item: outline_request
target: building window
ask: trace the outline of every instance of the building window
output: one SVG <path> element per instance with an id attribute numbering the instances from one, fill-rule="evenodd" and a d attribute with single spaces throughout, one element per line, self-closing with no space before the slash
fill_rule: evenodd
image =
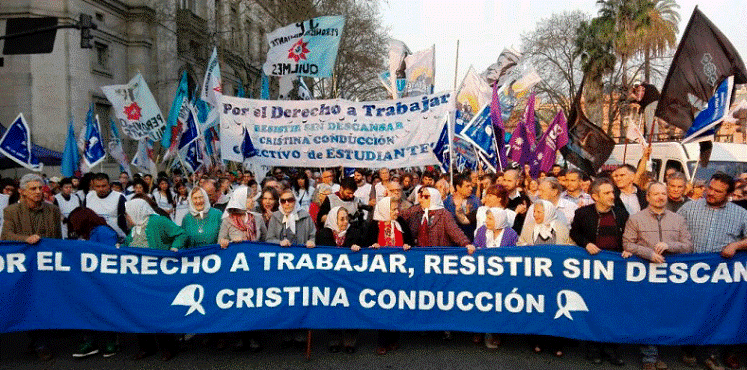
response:
<path id="1" fill-rule="evenodd" d="M 179 0 L 179 8 L 184 10 L 188 10 L 194 13 L 195 13 L 195 0 Z"/>
<path id="2" fill-rule="evenodd" d="M 94 42 L 96 53 L 96 63 L 98 68 L 105 70 L 109 70 L 109 50 L 108 45 L 98 42 Z"/>

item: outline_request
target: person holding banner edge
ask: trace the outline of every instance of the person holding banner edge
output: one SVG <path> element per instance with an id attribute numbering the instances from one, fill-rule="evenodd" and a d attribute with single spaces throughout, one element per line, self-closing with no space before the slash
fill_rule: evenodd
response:
<path id="1" fill-rule="evenodd" d="M 646 192 L 648 207 L 633 215 L 628 219 L 623 236 L 623 246 L 625 251 L 656 264 L 665 262 L 664 254 L 679 253 L 692 253 L 692 241 L 687 226 L 683 217 L 667 209 L 667 189 L 665 184 L 658 182 L 654 182 L 647 187 Z M 642 345 L 640 349 L 642 356 L 642 370 L 666 369 L 668 365 L 659 359 L 659 351 L 656 345 Z"/>
<path id="2" fill-rule="evenodd" d="M 623 231 L 629 215 L 625 208 L 617 204 L 613 184 L 608 178 L 600 178 L 593 182 L 591 188 L 591 195 L 595 203 L 577 209 L 574 216 L 569 235 L 575 244 L 583 248 L 591 255 L 595 255 L 605 250 L 623 253 L 623 257 L 630 256 L 629 252 L 623 252 L 622 239 Z M 614 344 L 587 342 L 587 357 L 593 364 L 601 364 L 604 359 L 616 366 L 623 366 L 624 362 L 618 354 L 618 346 Z M 612 350 L 611 354 L 604 349 L 609 346 Z"/>
<path id="3" fill-rule="evenodd" d="M 4 222 L 0 239 L 5 240 L 23 242 L 30 244 L 37 244 L 41 238 L 48 238 L 61 239 L 61 213 L 57 207 L 42 200 L 42 192 L 43 180 L 38 174 L 25 174 L 20 181 L 20 190 L 21 200 L 17 203 L 7 206 L 3 212 Z M 29 336 L 31 340 L 30 346 L 41 361 L 50 361 L 54 356 L 48 345 L 50 335 L 49 331 L 43 330 L 29 331 Z"/>

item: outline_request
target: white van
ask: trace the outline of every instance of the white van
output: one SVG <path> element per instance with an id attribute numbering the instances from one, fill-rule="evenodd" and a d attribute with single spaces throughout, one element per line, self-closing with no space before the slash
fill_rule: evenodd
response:
<path id="1" fill-rule="evenodd" d="M 695 171 L 696 165 L 699 159 L 699 143 L 693 143 L 683 144 L 679 142 L 654 142 L 652 146 L 652 152 L 649 164 L 649 170 L 656 174 L 657 180 L 663 181 L 666 170 L 672 168 L 684 173 L 689 180 L 694 174 L 696 180 L 707 180 L 714 173 L 719 170 L 735 177 L 742 173 L 747 171 L 747 144 L 726 143 L 714 142 L 710 160 L 706 168 L 700 167 Z M 625 144 L 617 144 L 603 168 L 609 168 L 625 163 L 636 166 L 642 155 L 642 146 L 637 143 L 629 143 L 626 150 Z"/>

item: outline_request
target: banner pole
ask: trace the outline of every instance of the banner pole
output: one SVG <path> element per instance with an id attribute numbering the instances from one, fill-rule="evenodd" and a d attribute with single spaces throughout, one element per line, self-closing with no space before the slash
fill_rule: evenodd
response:
<path id="1" fill-rule="evenodd" d="M 459 39 L 457 40 L 456 49 L 455 65 L 454 84 L 454 88 L 456 94 L 457 84 L 458 67 L 459 55 L 459 45 L 460 41 Z"/>

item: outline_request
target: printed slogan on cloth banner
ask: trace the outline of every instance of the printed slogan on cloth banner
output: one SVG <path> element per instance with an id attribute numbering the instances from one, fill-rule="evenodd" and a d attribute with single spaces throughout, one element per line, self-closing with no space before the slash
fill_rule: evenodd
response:
<path id="1" fill-rule="evenodd" d="M 124 133 L 134 140 L 139 140 L 147 138 L 153 141 L 160 141 L 165 125 L 165 121 L 161 112 L 147 84 L 139 72 L 128 84 L 122 85 L 118 85 L 102 86 L 101 88 L 107 98 L 111 103 Z"/>
<path id="2" fill-rule="evenodd" d="M 242 154 L 243 132 L 247 129 L 257 154 L 252 160 L 264 165 L 312 167 L 363 167 L 367 168 L 420 166 L 439 164 L 430 148 L 438 139 L 442 120 L 453 105 L 452 92 L 441 93 L 381 102 L 355 102 L 343 100 L 285 101 L 254 100 L 223 96 L 221 111 L 221 147 L 223 159 L 241 162 L 245 159 Z"/>
<path id="3" fill-rule="evenodd" d="M 172 252 L 133 248 L 115 248 L 89 242 L 45 239 L 38 244 L 4 243 L 0 266 L 0 332 L 40 329 L 86 329 L 117 332 L 172 333 L 200 333 L 293 328 L 328 329 L 351 328 L 417 331 L 446 330 L 550 335 L 602 342 L 637 343 L 666 345 L 747 343 L 747 305 L 747 253 L 726 261 L 717 254 L 667 256 L 667 263 L 653 264 L 634 258 L 624 260 L 619 255 L 606 252 L 591 257 L 581 248 L 566 246 L 511 247 L 478 251 L 470 257 L 463 248 L 418 248 L 405 252 L 398 249 L 365 250 L 354 254 L 344 248 L 283 248 L 270 244 L 236 243 L 224 251 L 215 246 Z"/>
<path id="4" fill-rule="evenodd" d="M 269 48 L 266 61 L 263 67 L 264 73 L 269 76 L 283 76 L 291 74 L 313 77 L 331 77 L 345 21 L 343 16 L 324 16 L 292 24 L 275 30 L 267 35 L 267 40 L 269 44 Z"/>

